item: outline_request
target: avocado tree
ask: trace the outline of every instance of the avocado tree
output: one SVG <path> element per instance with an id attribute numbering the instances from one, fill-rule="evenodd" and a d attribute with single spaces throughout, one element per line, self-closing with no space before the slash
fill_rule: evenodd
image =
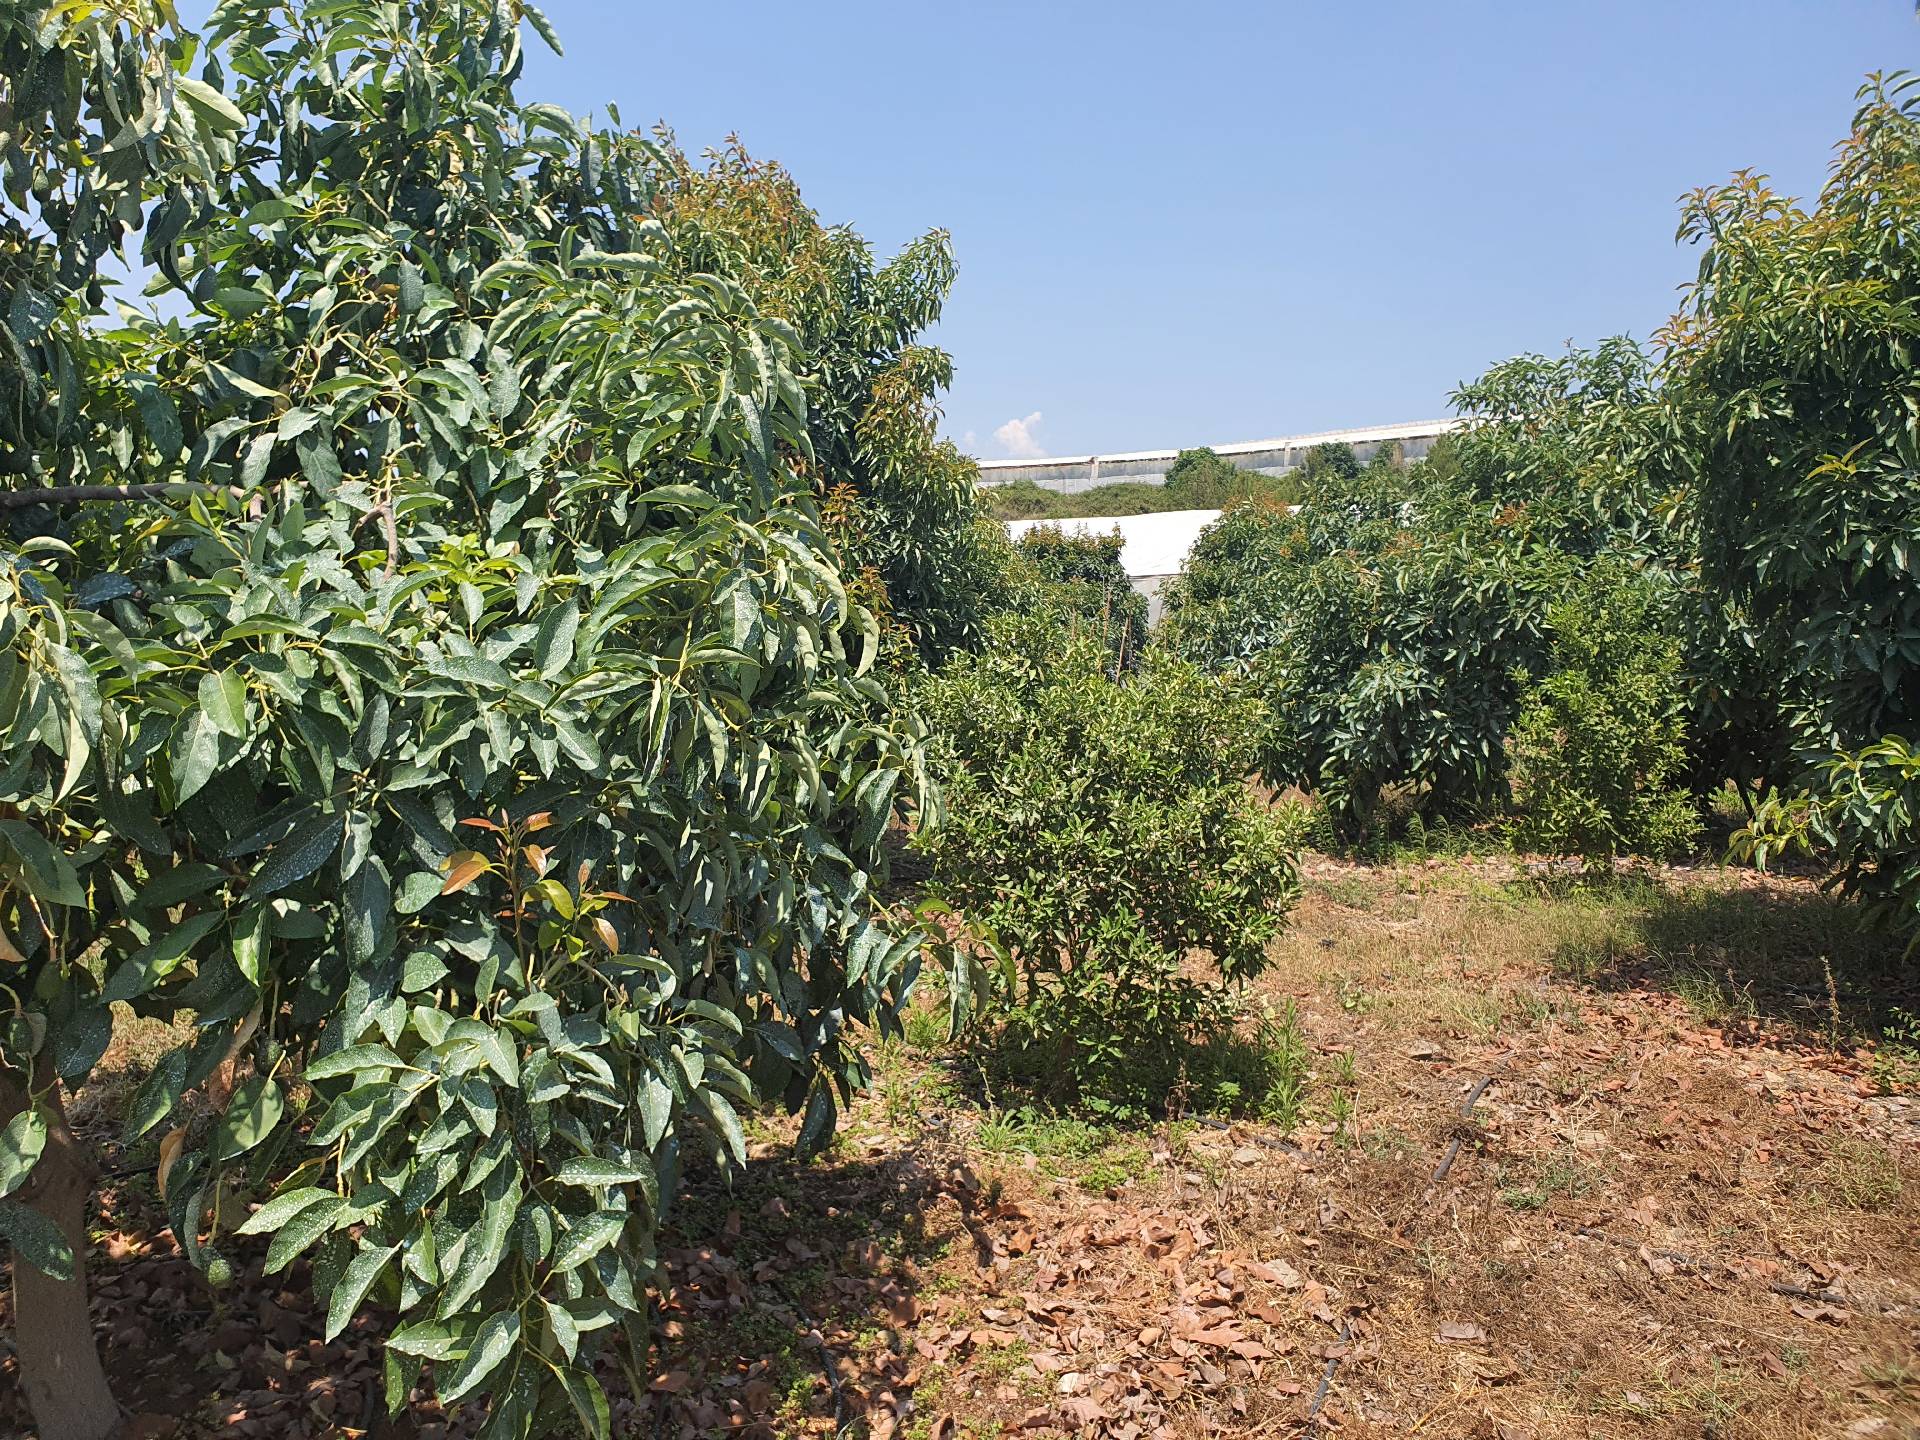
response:
<path id="1" fill-rule="evenodd" d="M 1870 80 L 1817 205 L 1803 208 L 1749 173 L 1691 197 L 1680 234 L 1705 246 L 1697 279 L 1666 335 L 1667 434 L 1657 457 L 1667 476 L 1690 496 L 1705 575 L 1750 612 L 1761 668 L 1777 677 L 1792 765 L 1787 784 L 1773 789 L 1743 847 L 1763 859 L 1786 842 L 1811 840 L 1838 853 L 1840 880 L 1898 931 L 1920 934 L 1920 449 L 1913 420 L 1913 349 L 1919 334 L 1920 263 L 1914 240 L 1920 205 L 1920 91 L 1912 77 Z"/>
<path id="2" fill-rule="evenodd" d="M 957 273 L 950 235 L 938 229 L 918 238 L 885 263 L 876 263 L 870 244 L 848 226 L 823 224 L 782 166 L 752 158 L 736 140 L 696 166 L 663 133 L 656 167 L 655 212 L 672 236 L 677 263 L 686 273 L 712 272 L 737 279 L 762 313 L 789 323 L 797 336 L 797 374 L 809 400 L 808 430 L 814 451 L 805 471 L 825 497 L 851 568 L 871 578 L 866 590 L 905 644 L 928 662 L 983 642 L 985 618 L 1005 605 L 1005 535 L 984 515 L 974 462 L 937 436 L 937 397 L 952 383 L 952 359 L 920 338 L 938 320 Z"/>
<path id="3" fill-rule="evenodd" d="M 110 1434 L 115 1411 L 92 1355 L 81 1278 L 85 1164 L 59 1106 L 110 1043 L 116 1004 L 194 1024 L 134 1097 L 126 1128 L 152 1150 L 176 1238 L 216 1284 L 230 1268 L 228 1227 L 267 1237 L 270 1272 L 307 1256 L 331 1335 L 373 1301 L 399 1316 L 385 1347 L 389 1404 L 426 1378 L 444 1403 L 489 1396 L 487 1435 L 609 1430 L 595 1354 L 641 1370 L 653 1233 L 689 1145 L 743 1163 L 742 1109 L 769 1097 L 804 1110 L 802 1146 L 822 1145 L 862 1068 L 855 1027 L 890 1026 L 916 968 L 917 937 L 885 928 L 869 893 L 894 795 L 920 783 L 919 741 L 870 673 L 878 626 L 849 592 L 805 471 L 814 462 L 798 337 L 731 278 L 687 267 L 654 211 L 661 157 L 652 143 L 515 97 L 524 23 L 547 34 L 538 12 L 510 1 L 365 7 L 227 0 L 197 37 L 171 32 L 154 12 L 45 6 L 7 34 L 89 78 L 61 115 L 80 143 L 46 148 L 80 172 L 30 192 L 17 243 L 58 285 L 13 308 L 65 346 L 26 377 L 72 395 L 58 431 L 9 430 L 11 541 L 0 556 L 0 999 L 0 1225 L 13 1247 L 22 1378 L 46 1440 Z M 126 180 L 167 315 L 97 316 L 85 265 L 60 272 L 78 222 L 86 146 L 114 155 L 127 114 L 148 167 Z"/>

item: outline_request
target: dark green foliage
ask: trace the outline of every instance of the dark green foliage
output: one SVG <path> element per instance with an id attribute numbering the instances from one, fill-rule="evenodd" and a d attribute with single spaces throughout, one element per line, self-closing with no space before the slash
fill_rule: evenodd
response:
<path id="1" fill-rule="evenodd" d="M 1597 563 L 1546 615 L 1550 639 L 1546 673 L 1522 693 L 1512 736 L 1512 768 L 1516 807 L 1515 843 L 1541 851 L 1582 856 L 1594 870 L 1609 870 L 1618 853 L 1669 859 L 1691 847 L 1701 828 L 1700 808 L 1678 782 L 1686 766 L 1685 725 L 1688 693 L 1672 611 L 1678 600 L 1676 584 L 1662 573 L 1641 574 L 1619 559 Z"/>
<path id="2" fill-rule="evenodd" d="M 1337 442 L 1325 442 L 1310 448 L 1301 465 L 1302 479 L 1306 481 L 1331 481 L 1352 480 L 1360 475 L 1362 467 L 1350 445 Z"/>
<path id="3" fill-rule="evenodd" d="M 1168 640 L 1203 664 L 1248 666 L 1274 718 L 1261 763 L 1268 780 L 1315 790 L 1350 834 L 1368 830 L 1387 791 L 1403 792 L 1428 815 L 1457 816 L 1504 808 L 1507 791 L 1507 742 L 1522 685 L 1547 665 L 1547 608 L 1597 556 L 1620 553 L 1660 564 L 1657 521 L 1629 463 L 1640 440 L 1630 421 L 1647 396 L 1646 364 L 1631 345 L 1616 343 L 1554 360 L 1526 356 L 1499 366 L 1455 398 L 1473 424 L 1450 438 L 1443 463 L 1400 468 L 1389 451 L 1358 468 L 1346 446 L 1320 447 L 1304 468 L 1299 511 L 1238 507 L 1200 538 L 1184 579 L 1169 597 Z"/>
<path id="4" fill-rule="evenodd" d="M 176 1132 L 166 1203 L 184 1252 L 217 1277 L 234 1194 L 271 1199 L 242 1229 L 272 1235 L 271 1269 L 309 1252 L 330 1335 L 373 1299 L 400 1317 L 386 1348 L 389 1401 L 399 1403 L 426 1362 L 442 1401 L 490 1395 L 485 1436 L 610 1432 L 594 1356 L 613 1357 L 643 1389 L 654 1227 L 690 1152 L 743 1164 L 742 1113 L 769 1098 L 803 1110 L 802 1147 L 819 1148 L 863 1070 L 856 1033 L 896 1028 L 920 941 L 888 925 L 870 894 L 894 800 L 921 789 L 918 740 L 872 675 L 880 623 L 849 587 L 844 540 L 821 516 L 807 349 L 736 280 L 695 266 L 653 211 L 673 162 L 649 141 L 516 98 L 524 7 L 507 3 L 390 5 L 374 27 L 353 7 L 227 0 L 198 43 L 171 46 L 158 74 L 225 146 L 211 175 L 187 146 L 145 148 L 148 252 L 177 318 L 89 333 L 86 284 L 16 302 L 67 347 L 46 361 L 76 404 L 53 429 L 0 435 L 29 478 L 155 482 L 186 491 L 175 503 L 18 509 L 34 538 L 0 552 L 0 955 L 21 1010 L 0 1035 L 10 1082 L 48 1071 L 81 1083 L 112 1036 L 111 1000 L 196 1025 L 135 1100 L 134 1132 Z M 33 21 L 137 93 L 151 77 L 120 59 L 129 34 L 64 6 Z M 228 1059 L 239 1079 L 223 1114 L 190 1096 Z M 0 1168 L 32 1159 L 8 1132 Z"/>
<path id="5" fill-rule="evenodd" d="M 1914 238 L 1920 210 L 1920 99 L 1912 79 L 1870 83 L 1817 206 L 1802 209 L 1750 174 L 1691 197 L 1681 234 L 1706 244 L 1697 280 L 1667 336 L 1671 350 L 1664 393 L 1671 428 L 1657 455 L 1663 474 L 1689 497 L 1706 579 L 1750 612 L 1757 668 L 1777 678 L 1791 760 L 1791 787 L 1772 793 L 1744 847 L 1762 857 L 1796 839 L 1833 847 L 1846 888 L 1866 895 L 1894 928 L 1920 934 L 1920 514 L 1920 450 L 1913 421 L 1914 347 L 1920 336 L 1920 271 Z"/>
<path id="6" fill-rule="evenodd" d="M 1258 707 L 1236 684 L 1156 651 L 1119 683 L 1108 679 L 1107 653 L 1094 637 L 1040 617 L 1007 617 L 985 654 L 954 661 L 921 696 L 949 805 L 947 824 L 922 836 L 934 864 L 934 892 L 964 920 L 950 968 L 957 1023 L 981 1000 L 1022 1076 L 1056 1095 L 1137 1111 L 1160 1109 L 1198 1047 L 1232 1023 L 1228 991 L 1182 963 L 1190 949 L 1207 950 L 1224 982 L 1257 975 L 1297 888 L 1292 867 L 1293 819 L 1260 804 L 1245 783 Z"/>
<path id="7" fill-rule="evenodd" d="M 1137 663 L 1146 644 L 1148 601 L 1133 589 L 1120 561 L 1124 543 L 1117 530 L 1106 535 L 1069 534 L 1057 527 L 1042 525 L 1027 530 L 1015 547 L 1031 578 L 1025 605 L 1095 636 L 1109 654 L 1111 667 L 1124 670 Z"/>

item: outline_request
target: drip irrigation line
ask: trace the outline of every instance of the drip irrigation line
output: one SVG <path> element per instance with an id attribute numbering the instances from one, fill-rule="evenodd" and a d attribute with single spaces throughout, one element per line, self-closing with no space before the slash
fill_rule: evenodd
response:
<path id="1" fill-rule="evenodd" d="M 1318 1426 L 1320 1413 L 1326 1399 L 1338 1365 L 1345 1352 L 1343 1348 L 1329 1356 L 1321 1378 L 1311 1400 L 1306 1419 L 1307 1428 L 1312 1429 Z M 1350 1345 L 1352 1337 L 1351 1328 L 1348 1322 L 1343 1319 L 1340 1328 L 1343 1347 Z"/>
<path id="2" fill-rule="evenodd" d="M 1699 1259 L 1677 1252 L 1654 1249 L 1585 1225 L 1573 1227 L 1576 1235 L 1637 1252 L 1645 1248 L 1647 1254 L 1694 1274 L 1719 1274 L 1735 1280 L 1749 1278 L 1723 1262 Z M 1915 1307 L 1901 1306 L 1890 1307 L 1868 1306 L 1858 1299 L 1827 1288 L 1815 1289 L 1784 1282 L 1768 1282 L 1769 1292 L 1789 1298 L 1813 1301 L 1855 1310 L 1872 1309 L 1885 1316 L 1913 1315 Z"/>
<path id="3" fill-rule="evenodd" d="M 1503 1073 L 1514 1057 L 1510 1054 L 1496 1066 L 1493 1071 L 1482 1078 L 1471 1088 L 1459 1109 L 1459 1116 L 1463 1122 L 1470 1119 L 1472 1112 L 1487 1090 Z M 1437 1184 L 1446 1177 L 1461 1152 L 1466 1136 L 1457 1132 L 1450 1141 L 1440 1161 L 1430 1176 L 1429 1184 Z"/>

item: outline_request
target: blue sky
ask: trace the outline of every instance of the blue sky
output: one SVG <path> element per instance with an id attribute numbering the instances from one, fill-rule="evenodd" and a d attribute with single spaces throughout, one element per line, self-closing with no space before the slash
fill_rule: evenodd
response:
<path id="1" fill-rule="evenodd" d="M 957 361 L 945 430 L 986 458 L 1025 450 L 1065 454 L 1194 445 L 1444 415 L 1448 390 L 1498 358 L 1625 331 L 1646 338 L 1667 315 L 1696 258 L 1673 242 L 1680 193 L 1752 166 L 1797 195 L 1816 191 L 1865 71 L 1920 66 L 1920 32 L 1910 0 L 1622 0 L 1618 3 L 1185 3 L 769 3 L 728 0 L 670 7 L 624 0 L 547 0 L 567 55 L 535 55 L 523 94 L 587 110 L 613 99 L 630 125 L 665 119 L 693 151 L 738 132 L 754 153 L 785 162 L 825 220 L 852 223 L 884 253 L 936 225 L 954 233 L 961 273 L 937 337 Z"/>

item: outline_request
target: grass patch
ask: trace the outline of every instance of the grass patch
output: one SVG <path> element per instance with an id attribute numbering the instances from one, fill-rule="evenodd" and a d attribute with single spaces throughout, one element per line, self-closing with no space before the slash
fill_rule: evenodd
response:
<path id="1" fill-rule="evenodd" d="M 1500 1198 L 1510 1208 L 1522 1211 L 1536 1211 L 1546 1208 L 1555 1198 L 1580 1196 L 1594 1189 L 1599 1181 L 1596 1172 L 1571 1151 L 1562 1151 L 1523 1169 L 1511 1178 L 1513 1183 L 1502 1183 Z M 1507 1167 L 1502 1166 L 1500 1179 L 1505 1182 L 1510 1179 Z"/>
<path id="2" fill-rule="evenodd" d="M 1920 1093 L 1920 1018 L 1909 1011 L 1896 1007 L 1884 1025 L 1869 1066 L 1869 1076 L 1877 1091 L 1884 1095 Z"/>
<path id="3" fill-rule="evenodd" d="M 1251 1116 L 1290 1130 L 1298 1122 L 1308 1090 L 1309 1050 L 1296 1008 L 1290 998 L 1279 1007 L 1261 1010 L 1249 1026 L 1217 1033 L 1198 1053 L 1192 1067 L 1192 1089 L 1209 1110 Z"/>
<path id="4" fill-rule="evenodd" d="M 1091 1192 L 1112 1190 L 1145 1173 L 1151 1160 L 1145 1146 L 1116 1129 L 1075 1116 L 1045 1112 L 1029 1105 L 1012 1111 L 994 1113 L 982 1125 L 977 1138 L 979 1148 L 989 1154 L 1033 1156 L 1038 1170 L 1053 1179 L 1069 1179 Z"/>
<path id="5" fill-rule="evenodd" d="M 1814 1173 L 1810 1190 L 1821 1202 L 1833 1208 L 1874 1212 L 1892 1210 L 1905 1189 L 1898 1161 L 1885 1145 L 1860 1139 L 1835 1139 L 1828 1144 L 1824 1157 Z"/>

